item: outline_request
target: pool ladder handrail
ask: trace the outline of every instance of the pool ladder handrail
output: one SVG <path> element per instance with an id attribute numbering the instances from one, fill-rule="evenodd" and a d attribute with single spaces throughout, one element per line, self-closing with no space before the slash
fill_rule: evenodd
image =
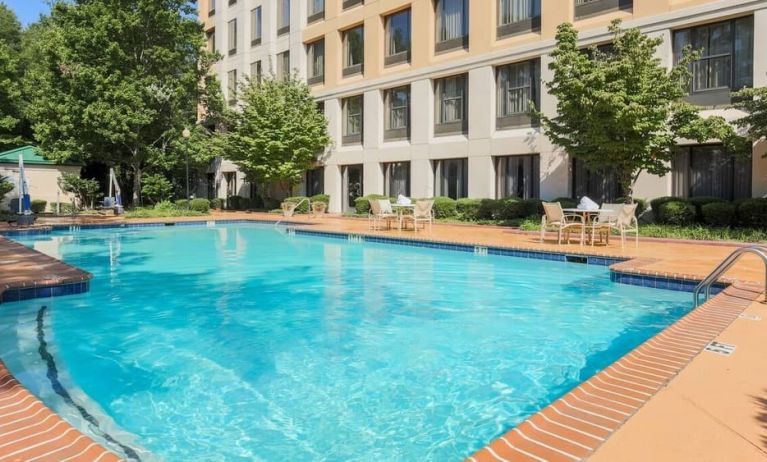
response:
<path id="1" fill-rule="evenodd" d="M 705 300 L 709 300 L 711 293 L 711 286 L 744 255 L 751 254 L 758 256 L 763 262 L 765 266 L 765 303 L 767 303 L 767 247 L 759 245 L 749 245 L 751 246 L 742 247 L 734 251 L 725 259 L 702 281 L 697 285 L 693 293 L 694 301 L 694 308 L 700 305 L 700 294 L 704 289 Z"/>
<path id="2" fill-rule="evenodd" d="M 308 198 L 304 198 L 294 205 L 293 213 L 303 202 L 307 202 L 311 217 L 311 200 Z M 274 223 L 275 228 L 284 221 L 285 216 L 284 215 L 281 219 Z"/>

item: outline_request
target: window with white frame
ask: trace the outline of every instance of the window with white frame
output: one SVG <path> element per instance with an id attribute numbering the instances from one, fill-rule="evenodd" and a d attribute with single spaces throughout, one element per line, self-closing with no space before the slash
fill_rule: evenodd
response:
<path id="1" fill-rule="evenodd" d="M 229 55 L 234 55 L 237 51 L 237 20 L 233 19 L 228 22 L 228 51 Z"/>
<path id="2" fill-rule="evenodd" d="M 530 111 L 539 104 L 539 94 L 540 80 L 539 73 L 540 61 L 536 59 L 520 63 L 516 63 L 498 67 L 496 72 L 497 82 L 497 128 L 528 126 L 532 125 L 534 121 Z"/>
<path id="3" fill-rule="evenodd" d="M 468 47 L 468 0 L 436 0 L 436 42 L 435 51 L 439 52 L 459 48 L 464 48 Z"/>
<path id="4" fill-rule="evenodd" d="M 435 135 L 464 133 L 468 130 L 467 117 L 467 86 L 468 76 L 465 74 L 443 78 L 435 81 L 435 104 L 436 108 L 435 121 Z"/>
<path id="5" fill-rule="evenodd" d="M 288 33 L 290 30 L 290 0 L 277 0 L 278 4 L 278 8 L 277 25 L 278 28 L 277 33 L 278 36 Z"/>
<path id="6" fill-rule="evenodd" d="M 343 133 L 342 144 L 360 144 L 363 140 L 363 96 L 359 95 L 346 98 L 342 100 L 343 118 Z"/>
<path id="7" fill-rule="evenodd" d="M 261 44 L 262 40 L 262 11 L 261 6 L 259 6 L 252 10 L 251 11 L 251 45 L 254 46 Z"/>

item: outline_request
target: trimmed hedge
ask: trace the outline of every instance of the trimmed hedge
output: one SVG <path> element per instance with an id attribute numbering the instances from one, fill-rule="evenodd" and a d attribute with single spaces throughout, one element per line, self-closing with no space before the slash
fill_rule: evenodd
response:
<path id="1" fill-rule="evenodd" d="M 737 215 L 737 209 L 735 205 L 724 201 L 712 201 L 701 206 L 701 214 L 705 223 L 714 226 L 722 227 L 731 225 L 735 222 Z"/>
<path id="2" fill-rule="evenodd" d="M 650 201 L 651 210 L 656 221 L 661 222 L 660 213 L 660 209 L 662 205 L 668 202 L 673 201 L 683 201 L 685 200 L 680 198 L 669 196 L 665 196 L 657 198 Z"/>
<path id="3" fill-rule="evenodd" d="M 688 199 L 688 202 L 694 206 L 696 210 L 696 219 L 701 222 L 705 222 L 704 215 L 702 209 L 705 205 L 713 203 L 724 203 L 728 202 L 720 198 L 703 196 L 693 197 Z"/>
<path id="4" fill-rule="evenodd" d="M 219 210 L 223 208 L 223 199 L 219 198 L 215 198 L 210 200 L 210 206 L 211 208 Z"/>
<path id="5" fill-rule="evenodd" d="M 355 199 L 355 208 L 357 214 L 368 214 L 370 210 L 370 206 L 369 201 L 372 199 L 387 199 L 392 200 L 387 196 L 375 194 L 365 196 Z"/>
<path id="6" fill-rule="evenodd" d="M 490 220 L 499 219 L 502 212 L 503 207 L 503 203 L 501 200 L 489 199 L 482 199 L 477 213 L 477 219 L 482 220 Z"/>
<path id="7" fill-rule="evenodd" d="M 479 219 L 477 218 L 481 203 L 480 199 L 461 198 L 456 201 L 456 209 L 459 219 L 469 221 L 473 221 Z"/>
<path id="8" fill-rule="evenodd" d="M 35 214 L 39 214 L 45 212 L 47 204 L 47 201 L 43 200 L 36 199 L 31 201 L 31 207 L 30 205 L 31 211 Z"/>
<path id="9" fill-rule="evenodd" d="M 457 216 L 457 201 L 449 197 L 433 197 L 434 205 L 434 214 L 435 218 L 451 218 Z"/>
<path id="10" fill-rule="evenodd" d="M 677 199 L 661 203 L 658 207 L 656 214 L 657 221 L 660 223 L 672 225 L 687 225 L 693 223 L 696 216 L 695 207 L 686 201 Z"/>
<path id="11" fill-rule="evenodd" d="M 737 215 L 740 221 L 743 225 L 748 227 L 763 228 L 767 227 L 767 198 L 755 198 L 753 199 L 747 199 L 740 202 L 737 209 Z"/>
<path id="12" fill-rule="evenodd" d="M 210 206 L 210 200 L 203 198 L 196 198 L 189 201 L 189 209 L 200 212 L 205 213 L 209 212 Z"/>

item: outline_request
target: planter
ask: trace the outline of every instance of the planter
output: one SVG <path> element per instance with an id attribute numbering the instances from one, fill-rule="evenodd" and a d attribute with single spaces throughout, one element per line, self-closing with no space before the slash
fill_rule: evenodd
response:
<path id="1" fill-rule="evenodd" d="M 313 202 L 312 205 L 312 210 L 313 214 L 317 215 L 321 215 L 325 213 L 328 205 L 323 202 Z"/>

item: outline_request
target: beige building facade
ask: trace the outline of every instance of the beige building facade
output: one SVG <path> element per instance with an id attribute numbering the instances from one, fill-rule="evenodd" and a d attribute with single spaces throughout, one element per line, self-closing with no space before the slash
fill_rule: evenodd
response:
<path id="1" fill-rule="evenodd" d="M 705 50 L 695 66 L 690 101 L 731 120 L 740 115 L 728 107 L 730 91 L 745 86 L 767 86 L 767 0 L 293 0 L 292 7 L 300 28 L 300 60 L 294 66 L 324 107 L 334 145 L 323 159 L 324 166 L 308 174 L 302 193 L 324 192 L 331 196 L 331 212 L 350 211 L 357 196 L 374 193 L 418 197 L 440 196 L 481 198 L 589 196 L 599 200 L 612 200 L 621 194 L 610 175 L 590 171 L 554 146 L 527 115 L 530 100 L 549 116 L 555 114 L 556 102 L 542 83 L 553 77 L 548 69 L 557 25 L 571 21 L 579 31 L 583 46 L 609 44 L 608 24 L 618 17 L 626 27 L 638 27 L 646 33 L 664 39 L 657 56 L 670 68 L 680 49 L 687 44 Z M 665 176 L 642 175 L 635 186 L 635 196 L 648 199 L 666 195 L 692 196 L 713 195 L 731 199 L 767 195 L 767 143 L 757 144 L 749 160 L 732 160 L 713 139 L 705 145 L 686 145 Z M 259 1 L 238 0 L 255 6 Z"/>

